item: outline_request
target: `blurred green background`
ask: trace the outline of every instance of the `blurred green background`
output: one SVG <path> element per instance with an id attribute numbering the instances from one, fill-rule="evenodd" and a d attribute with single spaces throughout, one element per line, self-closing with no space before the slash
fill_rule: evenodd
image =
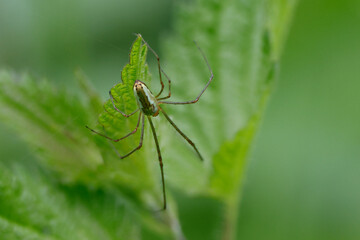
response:
<path id="1" fill-rule="evenodd" d="M 304 0 L 299 2 L 282 56 L 280 77 L 256 140 L 248 170 L 240 211 L 238 234 L 239 239 L 360 239 L 360 93 L 360 2 L 356 0 L 337 1 L 333 0 Z M 116 82 L 120 81 L 120 71 L 128 60 L 128 52 L 135 32 L 141 32 L 155 50 L 159 50 L 159 40 L 171 32 L 173 4 L 168 0 L 148 1 L 117 1 L 113 0 L 99 1 L 63 1 L 51 2 L 40 0 L 23 1 L 17 0 L 0 0 L 0 66 L 19 71 L 27 71 L 36 76 L 47 78 L 59 85 L 75 86 L 73 73 L 76 68 L 81 67 L 105 99 L 108 89 Z M 7 128 L 0 126 L 0 155 L 2 161 L 30 161 L 32 157 L 31 151 Z M 193 231 L 195 235 L 208 227 L 204 219 L 191 217 L 191 205 L 179 215 L 187 223 L 184 227 L 199 226 Z"/>
<path id="2" fill-rule="evenodd" d="M 360 80 L 360 1 L 331 1 L 327 0 L 315 1 L 308 0 L 299 2 L 282 57 L 280 79 L 269 105 L 263 124 L 258 136 L 249 169 L 240 216 L 239 235 L 246 239 L 360 239 Z"/>

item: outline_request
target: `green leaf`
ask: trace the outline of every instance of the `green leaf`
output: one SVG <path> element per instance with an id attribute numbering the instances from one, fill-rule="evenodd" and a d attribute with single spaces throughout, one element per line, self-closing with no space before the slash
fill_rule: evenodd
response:
<path id="1" fill-rule="evenodd" d="M 269 76 L 275 74 L 276 61 L 271 58 L 274 48 L 274 35 L 269 27 L 268 20 L 272 18 L 269 12 L 268 4 L 264 1 L 212 1 L 198 1 L 191 6 L 181 6 L 176 24 L 176 34 L 165 41 L 165 57 L 169 64 L 165 70 L 172 79 L 173 100 L 193 100 L 204 87 L 210 75 L 205 63 L 192 40 L 196 40 L 208 59 L 215 78 L 197 104 L 182 106 L 166 106 L 166 110 L 170 111 L 176 120 L 186 133 L 191 133 L 191 137 L 205 156 L 206 173 L 201 170 L 197 174 L 189 169 L 200 169 L 196 165 L 196 156 L 184 148 L 188 146 L 166 140 L 169 144 L 179 146 L 171 148 L 171 155 L 175 164 L 176 171 L 184 173 L 180 178 L 193 179 L 199 175 L 207 180 L 226 177 L 226 171 L 220 176 L 215 173 L 217 167 L 221 165 L 214 162 L 223 160 L 215 160 L 214 156 L 219 153 L 224 143 L 234 141 L 239 131 L 246 129 L 254 115 L 258 114 L 259 109 L 263 109 L 262 104 L 263 95 L 268 93 L 275 79 Z M 176 185 L 183 186 L 181 179 L 171 174 L 170 179 Z M 198 192 L 213 192 L 214 184 L 208 184 L 209 189 L 197 188 Z M 228 167 L 229 171 L 238 159 L 233 159 Z M 189 191 L 196 191 L 189 181 Z"/>
<path id="2" fill-rule="evenodd" d="M 80 205 L 74 204 L 65 193 L 49 183 L 49 179 L 44 178 L 40 172 L 33 167 L 30 170 L 18 164 L 13 164 L 13 168 L 9 169 L 0 164 L 0 231 L 2 239 L 103 239 L 111 239 L 107 229 L 102 226 L 89 210 Z"/>
<path id="3" fill-rule="evenodd" d="M 4 71 L 0 72 L 0 117 L 21 135 L 36 151 L 41 158 L 43 165 L 52 170 L 63 183 L 84 185 L 88 188 L 102 189 L 120 196 L 127 205 L 126 212 L 129 216 L 130 222 L 134 221 L 138 224 L 122 225 L 124 233 L 135 226 L 143 226 L 150 229 L 158 234 L 168 235 L 172 233 L 181 237 L 181 231 L 178 225 L 175 209 L 172 205 L 172 199 L 168 195 L 169 209 L 161 215 L 161 220 L 153 218 L 154 211 L 162 207 L 162 197 L 159 167 L 150 132 L 146 132 L 143 148 L 127 158 L 122 160 L 117 156 L 116 151 L 123 154 L 136 147 L 139 141 L 139 133 L 134 135 L 123 141 L 115 144 L 104 138 L 93 133 L 84 127 L 95 122 L 90 114 L 99 111 L 99 98 L 94 92 L 84 76 L 78 73 L 78 78 L 87 96 L 85 101 L 68 93 L 64 90 L 58 90 L 45 81 L 39 83 L 26 75 L 19 76 Z M 118 108 L 126 112 L 132 111 L 137 107 L 132 90 L 132 85 L 137 78 L 145 82 L 150 81 L 146 59 L 147 47 L 142 44 L 140 36 L 134 43 L 130 55 L 130 61 L 122 72 L 123 83 L 118 84 L 111 90 Z M 96 129 L 114 138 L 126 135 L 135 127 L 137 117 L 125 118 L 119 113 L 115 111 L 109 99 L 104 105 L 105 110 L 101 113 L 98 121 L 100 126 Z M 145 159 L 147 155 L 153 156 L 149 159 Z"/>
<path id="4" fill-rule="evenodd" d="M 20 240 L 50 240 L 55 239 L 48 236 L 45 236 L 40 233 L 24 227 L 15 223 L 9 221 L 0 217 L 0 232 L 2 236 L 3 239 L 8 239 L 15 240 L 19 239 Z"/>
<path id="5" fill-rule="evenodd" d="M 31 181 L 30 171 L 23 169 L 20 175 L 15 171 L 1 171 L 0 178 L 1 193 L 0 228 L 10 234 L 8 238 L 20 238 L 26 234 L 29 238 L 69 239 L 67 234 L 75 234 L 77 239 L 116 239 L 126 236 L 135 239 L 140 228 L 146 228 L 154 234 L 168 238 L 183 238 L 176 211 L 176 201 L 171 198 L 170 190 L 173 186 L 181 193 L 217 199 L 224 207 L 223 239 L 234 239 L 237 210 L 244 173 L 254 137 L 276 78 L 277 67 L 288 24 L 295 4 L 295 0 L 247 0 L 243 1 L 225 0 L 200 0 L 190 3 L 179 3 L 175 20 L 175 33 L 164 39 L 162 63 L 166 61 L 167 65 L 162 67 L 172 81 L 172 101 L 186 101 L 195 99 L 208 81 L 210 74 L 200 52 L 191 41 L 196 40 L 208 59 L 215 77 L 197 104 L 161 106 L 189 138 L 193 140 L 205 159 L 204 164 L 200 161 L 191 147 L 160 114 L 154 120 L 158 133 L 163 157 L 169 207 L 164 213 L 154 213 L 151 209 L 161 209 L 162 197 L 159 165 L 150 129 L 146 123 L 143 148 L 121 161 L 116 153 L 124 155 L 139 145 L 139 132 L 125 139 L 115 143 L 86 129 L 86 125 L 112 138 L 123 137 L 135 128 L 138 120 L 137 115 L 127 118 L 113 108 L 112 100 L 107 100 L 103 106 L 98 95 L 83 75 L 78 72 L 77 77 L 85 97 L 76 96 L 53 86 L 46 81 L 40 82 L 26 75 L 18 76 L 4 71 L 0 72 L 0 118 L 19 133 L 39 156 L 43 167 L 63 183 L 80 187 L 73 190 L 58 188 L 55 182 L 47 181 L 49 177 Z M 139 35 L 131 47 L 129 63 L 122 70 L 122 82 L 117 84 L 110 90 L 117 108 L 128 114 L 138 108 L 132 89 L 134 81 L 138 79 L 150 85 L 150 73 L 146 62 L 147 48 Z M 120 198 L 124 210 L 115 216 L 109 217 L 116 206 L 107 208 L 102 211 L 92 210 L 92 206 L 104 205 L 104 198 L 88 189 L 100 191 L 114 202 Z M 81 214 L 74 218 L 68 216 L 69 212 L 81 209 Z M 121 227 L 112 225 L 119 217 L 123 220 Z M 34 198 L 20 196 L 18 190 L 27 194 L 33 193 Z M 41 189 L 54 189 L 44 197 Z M 50 198 L 53 194 L 61 200 L 55 202 Z M 32 208 L 38 210 L 34 218 L 31 212 Z M 66 231 L 60 233 L 62 223 Z M 51 234 L 46 233 L 47 228 L 52 229 Z M 53 218 L 56 225 L 50 225 Z M 63 219 L 72 219 L 68 223 Z M 68 202 L 75 202 L 74 207 Z M 89 232 L 83 231 L 91 227 Z"/>
<path id="6" fill-rule="evenodd" d="M 23 139 L 24 139 L 39 153 L 44 164 L 58 173 L 64 182 L 73 182 L 81 178 L 84 173 L 95 170 L 103 161 L 99 151 L 94 143 L 87 137 L 88 133 L 84 126 L 88 121 L 88 109 L 84 107 L 79 97 L 69 94 L 66 90 L 56 89 L 44 80 L 37 83 L 27 75 L 19 76 L 13 75 L 4 71 L 0 71 L 0 117 L 12 127 L 18 131 Z"/>
<path id="7" fill-rule="evenodd" d="M 288 30 L 289 23 L 291 22 L 294 10 L 297 4 L 297 0 L 272 0 L 268 2 L 268 26 L 269 32 L 271 36 L 272 48 L 273 49 L 272 54 L 272 60 L 279 60 L 282 48 L 283 48 L 286 37 Z"/>
<path id="8" fill-rule="evenodd" d="M 295 2 L 291 0 L 267 1 L 198 0 L 191 4 L 179 4 L 175 26 L 175 34 L 165 39 L 164 44 L 165 59 L 169 64 L 165 70 L 172 80 L 172 96 L 175 101 L 186 101 L 194 99 L 204 87 L 209 77 L 209 72 L 204 61 L 192 41 L 195 40 L 204 52 L 214 73 L 214 79 L 197 104 L 182 106 L 177 105 L 162 107 L 167 110 L 194 142 L 205 157 L 205 170 L 198 166 L 196 156 L 177 140 L 166 139 L 168 153 L 171 157 L 167 171 L 169 175 L 169 180 L 174 185 L 190 194 L 198 194 L 212 196 L 222 201 L 225 206 L 223 233 L 223 239 L 233 239 L 240 193 L 248 156 L 256 130 L 261 122 L 261 118 L 276 78 L 277 70 L 277 65 L 289 22 Z"/>

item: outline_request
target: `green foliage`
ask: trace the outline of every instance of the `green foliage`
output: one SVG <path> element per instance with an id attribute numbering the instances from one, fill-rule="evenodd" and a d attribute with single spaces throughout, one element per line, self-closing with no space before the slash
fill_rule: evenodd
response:
<path id="1" fill-rule="evenodd" d="M 208 1 L 200 0 L 193 6 L 183 6 L 176 21 L 176 35 L 171 36 L 165 43 L 165 50 L 166 58 L 171 64 L 168 70 L 174 84 L 174 98 L 191 99 L 200 91 L 209 75 L 199 53 L 191 44 L 191 40 L 196 40 L 206 54 L 215 74 L 214 81 L 197 106 L 176 109 L 172 112 L 178 122 L 187 123 L 186 130 L 192 133 L 192 138 L 196 139 L 200 150 L 205 150 L 206 162 L 206 170 L 201 178 L 206 179 L 204 187 L 195 189 L 189 184 L 186 189 L 192 192 L 196 191 L 216 197 L 222 201 L 229 208 L 225 210 L 223 236 L 228 239 L 233 237 L 239 195 L 246 165 L 246 159 L 268 97 L 275 80 L 277 62 L 280 55 L 280 49 L 287 27 L 295 1 L 233 1 L 229 0 L 221 1 Z M 171 155 L 175 158 L 174 162 L 184 162 L 183 148 L 171 148 Z M 176 170 L 189 175 L 181 178 L 189 179 L 198 174 L 176 165 Z M 189 155 L 185 158 L 194 161 Z M 196 165 L 192 169 L 200 169 Z M 169 178 L 176 183 L 176 179 Z"/>
<path id="2" fill-rule="evenodd" d="M 88 132 L 84 127 L 89 120 L 88 109 L 81 102 L 79 97 L 71 95 L 64 89 L 56 89 L 47 81 L 36 82 L 30 77 L 26 75 L 22 76 L 18 76 L 2 71 L 0 74 L 0 94 L 1 118 L 20 133 L 21 137 L 25 139 L 33 148 L 37 149 L 42 161 L 50 168 L 54 170 L 61 175 L 62 182 L 74 182 L 84 174 L 84 172 L 96 169 L 103 161 L 100 154 L 94 143 L 88 137 Z"/>
<path id="3" fill-rule="evenodd" d="M 176 212 L 176 203 L 172 198 L 168 186 L 169 209 L 164 212 L 153 212 L 162 206 L 160 174 L 152 137 L 147 124 L 143 148 L 127 158 L 120 161 L 116 153 L 124 154 L 137 146 L 140 133 L 135 134 L 125 140 L 114 143 L 87 130 L 85 124 L 113 138 L 122 137 L 136 127 L 137 117 L 125 118 L 113 108 L 111 100 L 107 100 L 101 110 L 101 101 L 84 76 L 79 71 L 77 75 L 84 97 L 70 95 L 66 90 L 58 90 L 46 81 L 39 82 L 27 76 L 17 76 L 2 70 L 0 74 L 0 118 L 19 133 L 36 151 L 45 170 L 36 172 L 39 178 L 31 179 L 29 172 L 21 167 L 21 174 L 17 170 L 2 168 L 0 176 L 0 201 L 0 229 L 8 234 L 7 239 L 61 239 L 108 239 L 140 239 L 139 229 L 145 228 L 159 237 L 181 239 L 183 235 Z M 207 56 L 215 76 L 214 81 L 197 104 L 184 106 L 164 106 L 181 129 L 195 142 L 205 158 L 205 163 L 201 162 L 183 139 L 175 138 L 175 133 L 161 116 L 155 119 L 160 138 L 160 143 L 164 157 L 166 181 L 182 193 L 217 199 L 224 208 L 224 225 L 221 231 L 224 240 L 234 238 L 238 202 L 248 154 L 276 75 L 276 67 L 287 24 L 294 1 L 210 1 L 200 0 L 190 5 L 181 5 L 175 25 L 175 34 L 164 41 L 164 56 L 169 65 L 165 70 L 172 80 L 173 100 L 193 100 L 208 81 L 209 73 L 199 51 L 191 41 L 196 40 Z M 122 71 L 122 81 L 111 89 L 116 107 L 128 114 L 136 109 L 136 102 L 131 89 L 136 78 L 150 84 L 150 75 L 146 61 L 147 49 L 139 35 L 132 46 L 129 62 Z M 77 187 L 60 187 L 58 181 Z M 94 118 L 100 113 L 97 124 Z M 121 226 L 113 223 L 118 221 L 122 221 Z M 52 178 L 46 171 L 55 174 Z M 116 203 L 121 202 L 121 211 Z M 107 199 L 111 204 L 105 207 Z M 35 216 L 30 209 L 36 209 Z"/>
<path id="4" fill-rule="evenodd" d="M 66 199 L 66 195 L 55 186 L 47 183 L 49 180 L 39 175 L 37 170 L 33 168 L 29 170 L 17 164 L 13 164 L 12 170 L 8 169 L 1 164 L 0 167 L 1 172 L 0 179 L 0 210 L 1 214 L 0 221 L 0 227 L 2 235 L 2 239 L 67 239 L 71 238 L 80 239 L 112 239 L 105 228 L 100 225 L 96 218 L 90 211 L 79 204 L 74 203 L 75 199 L 70 202 Z M 9 234 L 4 238 L 3 233 Z M 73 220 L 70 223 L 69 219 Z"/>
<path id="5" fill-rule="evenodd" d="M 26 75 L 20 77 L 4 71 L 0 74 L 0 105 L 2 110 L 0 117 L 12 127 L 33 147 L 41 158 L 43 163 L 56 174 L 58 179 L 65 183 L 82 184 L 90 188 L 103 189 L 121 196 L 127 207 L 125 212 L 132 221 L 138 221 L 153 231 L 164 234 L 169 231 L 168 226 L 162 226 L 171 224 L 175 233 L 177 224 L 176 216 L 171 207 L 162 217 L 162 222 L 151 218 L 152 213 L 149 209 L 160 209 L 162 204 L 161 197 L 160 184 L 157 182 L 159 175 L 152 174 L 158 170 L 157 161 L 144 161 L 145 153 L 149 151 L 146 144 L 142 150 L 124 160 L 120 160 L 117 156 L 114 148 L 121 152 L 134 148 L 138 143 L 138 137 L 129 138 L 124 144 L 113 144 L 104 138 L 93 134 L 84 127 L 95 120 L 89 115 L 99 111 L 99 102 L 98 98 L 82 74 L 78 72 L 78 78 L 81 86 L 85 92 L 85 105 L 79 97 L 75 97 L 63 90 L 57 90 L 45 81 L 38 83 Z M 122 73 L 123 83 L 117 84 L 111 91 L 120 108 L 125 111 L 133 111 L 136 106 L 132 93 L 132 85 L 136 78 L 146 82 L 150 80 L 146 63 L 146 46 L 141 43 L 141 37 L 134 42 L 130 57 L 130 62 L 124 69 Z M 99 118 L 100 126 L 98 130 L 113 134 L 112 137 L 125 136 L 136 124 L 136 118 L 124 118 L 112 108 L 110 99 L 104 105 L 104 109 Z M 125 229 L 120 231 L 127 232 L 128 225 L 124 225 Z M 150 142 L 148 136 L 144 142 Z"/>
<path id="6" fill-rule="evenodd" d="M 176 33 L 164 41 L 164 51 L 166 60 L 171 63 L 166 70 L 173 81 L 174 99 L 193 99 L 202 88 L 210 76 L 200 54 L 192 44 L 192 40 L 196 40 L 207 56 L 215 76 L 212 84 L 197 105 L 173 108 L 171 113 L 196 142 L 205 156 L 205 172 L 196 163 L 196 159 L 189 154 L 184 157 L 185 147 L 171 148 L 169 151 L 175 166 L 172 171 L 172 164 L 166 170 L 172 174 L 168 177 L 174 184 L 184 189 L 183 179 L 201 178 L 187 184 L 185 190 L 192 194 L 196 193 L 216 197 L 226 205 L 224 220 L 223 233 L 224 240 L 233 238 L 240 192 L 246 166 L 246 161 L 254 135 L 260 123 L 261 117 L 276 77 L 277 64 L 280 54 L 280 50 L 295 1 L 208 1 L 200 0 L 191 6 L 182 6 L 175 23 Z M 179 145 L 176 141 L 166 140 L 171 145 Z M 178 176 L 175 172 L 182 172 Z M 194 170 L 190 171 L 189 166 Z"/>

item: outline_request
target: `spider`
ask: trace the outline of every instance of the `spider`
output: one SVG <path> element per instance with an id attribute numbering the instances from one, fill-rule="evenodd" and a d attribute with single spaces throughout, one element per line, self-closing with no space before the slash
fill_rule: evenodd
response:
<path id="1" fill-rule="evenodd" d="M 139 33 L 137 35 L 153 54 L 157 58 L 157 63 L 161 88 L 158 94 L 154 95 L 150 90 L 145 83 L 139 80 L 136 80 L 133 86 L 134 95 L 137 101 L 138 108 L 133 112 L 129 114 L 126 114 L 116 107 L 113 96 L 110 89 L 109 93 L 113 108 L 127 118 L 128 118 L 140 111 L 135 129 L 131 132 L 123 137 L 116 139 L 111 138 L 86 126 L 91 131 L 114 142 L 118 142 L 137 132 L 141 120 L 141 133 L 139 145 L 131 151 L 123 156 L 119 155 L 120 159 L 124 159 L 142 147 L 144 134 L 145 117 L 149 120 L 157 151 L 161 174 L 163 199 L 163 210 L 166 210 L 166 201 L 165 184 L 162 158 L 157 135 L 151 118 L 158 116 L 160 112 L 163 114 L 166 119 L 175 129 L 194 149 L 201 161 L 203 161 L 203 158 L 196 146 L 177 126 L 159 105 L 164 104 L 172 104 L 176 105 L 185 104 L 192 104 L 198 102 L 198 101 L 213 79 L 213 73 L 209 63 L 205 55 L 195 41 L 194 42 L 201 54 L 210 72 L 210 77 L 207 83 L 198 96 L 194 100 L 190 101 L 181 102 L 163 101 L 171 97 L 171 80 L 162 69 L 160 65 L 160 59 L 157 54 L 142 37 Z M 160 97 L 160 96 L 164 89 L 164 84 L 162 80 L 162 76 L 162 72 L 168 81 L 168 95 L 164 97 Z"/>

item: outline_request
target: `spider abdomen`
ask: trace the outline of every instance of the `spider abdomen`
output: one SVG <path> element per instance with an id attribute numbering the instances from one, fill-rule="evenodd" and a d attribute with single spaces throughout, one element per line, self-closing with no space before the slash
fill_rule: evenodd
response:
<path id="1" fill-rule="evenodd" d="M 158 115 L 159 111 L 158 103 L 155 97 L 148 88 L 145 83 L 141 82 L 140 80 L 136 80 L 134 84 L 133 91 L 134 89 L 134 94 L 137 100 L 137 103 L 140 109 L 145 115 L 156 116 Z"/>

